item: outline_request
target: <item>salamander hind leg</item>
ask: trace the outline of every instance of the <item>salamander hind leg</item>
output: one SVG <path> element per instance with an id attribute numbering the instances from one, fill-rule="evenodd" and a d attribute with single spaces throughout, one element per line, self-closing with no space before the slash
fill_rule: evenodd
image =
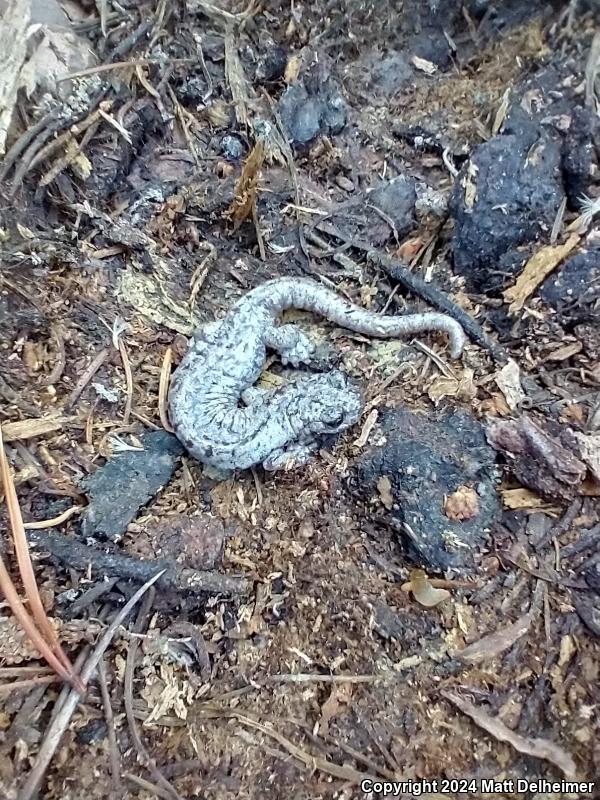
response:
<path id="1" fill-rule="evenodd" d="M 281 360 L 284 365 L 288 364 L 294 367 L 304 364 L 309 364 L 316 349 L 315 344 L 299 329 L 294 325 L 286 324 L 279 326 L 273 326 L 267 333 L 264 340 L 267 347 L 276 351 L 280 354 Z"/>
<path id="2" fill-rule="evenodd" d="M 314 440 L 313 442 L 295 443 L 290 444 L 286 447 L 275 450 L 263 461 L 263 468 L 267 471 L 273 471 L 285 469 L 294 466 L 300 466 L 309 462 L 312 454 L 318 449 L 318 443 Z"/>
<path id="3" fill-rule="evenodd" d="M 248 406 L 254 406 L 263 405 L 269 402 L 278 390 L 277 388 L 267 389 L 256 386 L 252 386 L 241 392 L 241 398 L 244 404 Z"/>

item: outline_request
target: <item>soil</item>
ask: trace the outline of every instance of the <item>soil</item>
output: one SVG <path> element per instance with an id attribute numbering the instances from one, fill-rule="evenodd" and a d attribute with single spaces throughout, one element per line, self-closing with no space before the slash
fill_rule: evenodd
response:
<path id="1" fill-rule="evenodd" d="M 582 229 L 578 201 L 599 195 L 596 122 L 586 103 L 596 21 L 592 3 L 334 1 L 299 4 L 161 3 L 105 3 L 103 25 L 93 3 L 65 3 L 70 28 L 97 56 L 87 75 L 64 82 L 47 123 L 32 130 L 46 108 L 39 94 L 19 96 L 8 146 L 30 139 L 5 158 L 0 229 L 0 422 L 24 521 L 54 520 L 74 506 L 89 506 L 52 529 L 77 545 L 77 564 L 41 530 L 31 536 L 34 567 L 43 601 L 73 662 L 141 585 L 116 563 L 153 559 L 235 578 L 220 591 L 183 590 L 177 580 L 159 585 L 150 608 L 118 629 L 103 661 L 108 704 L 96 679 L 80 703 L 43 778 L 39 796 L 47 800 L 90 798 L 361 798 L 361 779 L 409 781 L 395 796 L 417 797 L 424 780 L 465 779 L 464 797 L 547 797 L 541 790 L 513 792 L 503 780 L 597 780 L 600 770 L 599 430 L 600 380 L 598 241 L 592 214 Z M 324 370 L 335 360 L 365 388 L 366 412 L 358 426 L 322 448 L 309 465 L 271 474 L 259 468 L 224 479 L 204 470 L 165 433 L 164 382 L 197 325 L 220 316 L 242 292 L 278 275 L 311 275 L 364 306 L 389 313 L 428 308 L 421 298 L 403 294 L 383 270 L 347 243 L 354 237 L 386 252 L 450 296 L 504 346 L 504 364 L 472 342 L 459 363 L 450 361 L 443 337 L 424 336 L 421 342 L 382 342 L 347 333 L 307 314 L 289 313 L 322 345 Z M 35 762 L 61 691 L 4 606 L 0 618 L 0 797 L 15 800 Z M 483 432 L 501 420 L 530 420 L 515 427 L 548 434 L 518 453 L 486 443 Z M 578 239 L 524 297 L 506 294 L 543 248 L 542 270 L 575 235 Z M 3 504 L 0 552 L 20 586 Z M 577 461 L 567 492 L 540 478 Z M 273 357 L 261 380 L 275 386 L 287 377 Z M 440 784 L 425 797 L 453 797 L 458 789 Z M 127 698 L 126 660 L 133 651 L 133 685 Z M 405 522 L 418 519 L 424 537 L 416 542 Z M 454 431 L 438 449 L 437 423 Z M 124 710 L 130 702 L 143 748 Z M 82 567 L 81 547 L 90 547 L 87 569 Z M 459 542 L 469 555 L 447 555 Z M 492 182 L 476 187 L 481 168 Z M 565 791 L 555 797 L 600 796 Z M 102 71 L 109 62 L 135 62 Z M 97 550 L 111 556 L 94 565 Z"/>

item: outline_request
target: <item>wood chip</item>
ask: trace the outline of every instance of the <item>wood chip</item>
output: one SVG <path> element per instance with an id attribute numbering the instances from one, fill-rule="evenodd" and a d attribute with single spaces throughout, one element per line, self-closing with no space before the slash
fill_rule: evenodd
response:
<path id="1" fill-rule="evenodd" d="M 515 284 L 504 292 L 504 299 L 510 303 L 509 312 L 513 314 L 522 308 L 525 302 L 553 270 L 572 252 L 579 242 L 580 234 L 573 233 L 563 245 L 549 245 L 543 247 L 529 259 L 523 270 L 517 279 Z"/>
<path id="2" fill-rule="evenodd" d="M 576 765 L 570 754 L 561 747 L 550 741 L 535 737 L 525 737 L 508 728 L 498 717 L 493 717 L 464 698 L 447 690 L 441 690 L 441 694 L 461 711 L 468 716 L 480 727 L 498 740 L 509 744 L 520 753 L 544 760 L 549 761 L 562 771 L 567 779 L 574 779 L 576 774 Z"/>
<path id="3" fill-rule="evenodd" d="M 545 361 L 556 361 L 558 362 L 566 360 L 582 351 L 583 347 L 582 342 L 578 341 L 560 347 L 553 351 L 545 357 Z"/>
<path id="4" fill-rule="evenodd" d="M 533 509 L 547 508 L 548 504 L 536 493 L 524 487 L 508 488 L 501 490 L 501 495 L 504 507 L 510 509 L 524 509 L 528 508 Z"/>
<path id="5" fill-rule="evenodd" d="M 59 415 L 50 415 L 45 417 L 34 419 L 21 420 L 16 422 L 2 424 L 2 434 L 5 442 L 32 438 L 44 435 L 54 431 L 59 430 L 75 418 Z"/>
<path id="6" fill-rule="evenodd" d="M 360 449 L 366 445 L 370 434 L 377 421 L 378 415 L 378 409 L 373 409 L 367 416 L 360 434 L 357 439 L 353 442 L 353 446 Z"/>
<path id="7" fill-rule="evenodd" d="M 531 625 L 533 614 L 529 612 L 507 627 L 485 636 L 466 647 L 455 655 L 462 661 L 469 664 L 477 664 L 490 659 L 496 658 L 508 649 L 520 638 L 527 633 Z"/>

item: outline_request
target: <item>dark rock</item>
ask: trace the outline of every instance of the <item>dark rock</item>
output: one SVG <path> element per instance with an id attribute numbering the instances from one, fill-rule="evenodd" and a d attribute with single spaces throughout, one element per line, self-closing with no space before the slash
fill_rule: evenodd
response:
<path id="1" fill-rule="evenodd" d="M 404 612 L 397 612 L 384 603 L 375 603 L 374 608 L 373 627 L 383 638 L 400 640 L 404 646 L 418 646 L 423 637 L 432 635 L 432 618 L 422 614 L 415 615 Z"/>
<path id="2" fill-rule="evenodd" d="M 89 722 L 83 727 L 78 730 L 77 735 L 77 739 L 80 744 L 87 745 L 97 744 L 105 739 L 108 731 L 106 721 L 103 719 L 94 719 Z"/>
<path id="3" fill-rule="evenodd" d="M 402 534 L 414 559 L 436 571 L 472 569 L 477 551 L 485 543 L 486 531 L 499 515 L 500 506 L 495 486 L 498 477 L 493 450 L 487 444 L 482 426 L 473 417 L 458 411 L 433 418 L 414 414 L 405 409 L 389 409 L 384 412 L 381 423 L 386 442 L 383 446 L 373 448 L 361 458 L 350 481 L 351 489 L 369 502 L 378 496 L 378 482 L 385 477 L 391 482 L 392 509 L 378 509 L 377 516 Z M 475 490 L 478 499 L 476 515 L 466 520 L 450 519 L 445 512 L 445 498 L 463 487 Z"/>
<path id="4" fill-rule="evenodd" d="M 380 51 L 375 50 L 368 54 L 365 67 L 370 69 L 370 86 L 388 95 L 399 91 L 414 82 L 415 72 L 406 55 L 393 50 L 383 55 Z"/>
<path id="5" fill-rule="evenodd" d="M 530 128 L 526 128 L 519 134 L 500 135 L 478 146 L 462 169 L 456 182 L 451 204 L 455 219 L 453 239 L 455 270 L 466 278 L 469 288 L 488 293 L 498 292 L 502 285 L 502 272 L 512 274 L 512 267 L 499 269 L 499 259 L 524 244 L 533 241 L 551 228 L 564 195 L 560 172 L 560 142 L 549 136 L 535 137 Z M 517 261 L 509 256 L 516 272 Z"/>
<path id="6" fill-rule="evenodd" d="M 583 576 L 586 582 L 596 593 L 600 595 L 600 560 L 596 560 L 583 570 Z"/>
<path id="7" fill-rule="evenodd" d="M 593 150 L 592 135 L 595 122 L 594 115 L 590 109 L 583 107 L 579 107 L 572 110 L 571 121 L 563 142 L 562 155 L 562 166 L 564 183 L 569 205 L 572 210 L 579 210 L 582 198 L 586 192 L 590 177 Z"/>
<path id="8" fill-rule="evenodd" d="M 551 274 L 541 285 L 539 293 L 543 301 L 560 313 L 561 322 L 567 321 L 572 324 L 576 324 L 598 319 L 598 311 L 593 307 L 600 297 L 600 248 L 595 248 L 582 251 L 566 260 L 555 273 Z"/>
<path id="9" fill-rule="evenodd" d="M 396 235 L 401 238 L 407 235 L 415 226 L 415 208 L 417 198 L 415 180 L 401 176 L 388 181 L 382 182 L 363 194 L 363 201 L 360 205 L 364 209 L 359 215 L 345 212 L 332 215 L 335 224 L 347 239 L 356 238 L 367 242 L 374 247 L 381 246 Z"/>
<path id="10" fill-rule="evenodd" d="M 408 234 L 414 227 L 415 223 L 416 186 L 414 179 L 401 176 L 382 184 L 372 191 L 368 192 L 366 198 L 368 203 L 374 206 L 382 212 L 393 222 L 397 235 L 401 238 Z M 388 229 L 386 239 L 394 232 L 389 230 L 389 224 L 372 209 L 366 209 L 370 229 L 383 223 Z"/>
<path id="11" fill-rule="evenodd" d="M 288 55 L 286 50 L 282 47 L 271 44 L 265 52 L 260 55 L 256 65 L 255 74 L 255 80 L 260 83 L 268 83 L 280 80 L 283 76 L 287 65 Z"/>
<path id="12" fill-rule="evenodd" d="M 452 51 L 448 36 L 453 37 L 464 24 L 460 6 L 455 0 L 426 0 L 425 2 L 405 4 L 402 14 L 398 14 L 398 23 L 400 29 L 406 38 L 407 47 L 410 53 L 434 63 L 442 70 L 452 65 L 451 57 Z"/>
<path id="13" fill-rule="evenodd" d="M 84 536 L 94 536 L 116 540 L 125 532 L 127 527 L 137 514 L 171 478 L 183 449 L 176 437 L 163 431 L 154 431 L 142 437 L 144 450 L 129 450 L 115 455 L 92 475 L 84 479 L 83 485 L 90 497 L 90 502 L 82 518 L 81 531 Z"/>
<path id="14" fill-rule="evenodd" d="M 227 135 L 222 138 L 221 146 L 223 153 L 228 160 L 233 161 L 239 161 L 243 155 L 245 149 L 243 144 L 237 136 Z"/>
<path id="15" fill-rule="evenodd" d="M 345 126 L 349 110 L 337 83 L 328 73 L 324 64 L 319 64 L 307 73 L 304 82 L 300 81 L 286 89 L 279 101 L 278 110 L 283 124 L 293 144 L 298 147 L 307 146 L 320 135 L 331 135 L 339 133 Z"/>

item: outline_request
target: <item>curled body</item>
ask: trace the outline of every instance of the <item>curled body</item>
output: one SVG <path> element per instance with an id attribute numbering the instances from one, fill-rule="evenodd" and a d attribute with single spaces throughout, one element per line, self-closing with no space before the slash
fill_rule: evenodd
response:
<path id="1" fill-rule="evenodd" d="M 313 342 L 294 325 L 276 325 L 282 311 L 293 308 L 313 312 L 346 329 L 376 338 L 394 338 L 429 330 L 438 330 L 449 334 L 452 356 L 459 357 L 466 339 L 461 326 L 450 317 L 434 312 L 401 316 L 383 316 L 360 308 L 313 280 L 306 278 L 282 278 L 269 281 L 250 291 L 234 304 L 222 319 L 205 326 L 196 333 L 181 363 L 174 374 L 169 395 L 170 418 L 176 434 L 189 452 L 201 462 L 222 470 L 244 469 L 260 463 L 267 469 L 279 469 L 290 461 L 303 462 L 318 445 L 320 436 L 344 431 L 359 419 L 363 406 L 360 390 L 340 371 L 303 376 L 279 389 L 264 390 L 254 386 L 263 369 L 268 349 L 276 351 L 285 365 L 309 364 L 315 349 Z"/>

